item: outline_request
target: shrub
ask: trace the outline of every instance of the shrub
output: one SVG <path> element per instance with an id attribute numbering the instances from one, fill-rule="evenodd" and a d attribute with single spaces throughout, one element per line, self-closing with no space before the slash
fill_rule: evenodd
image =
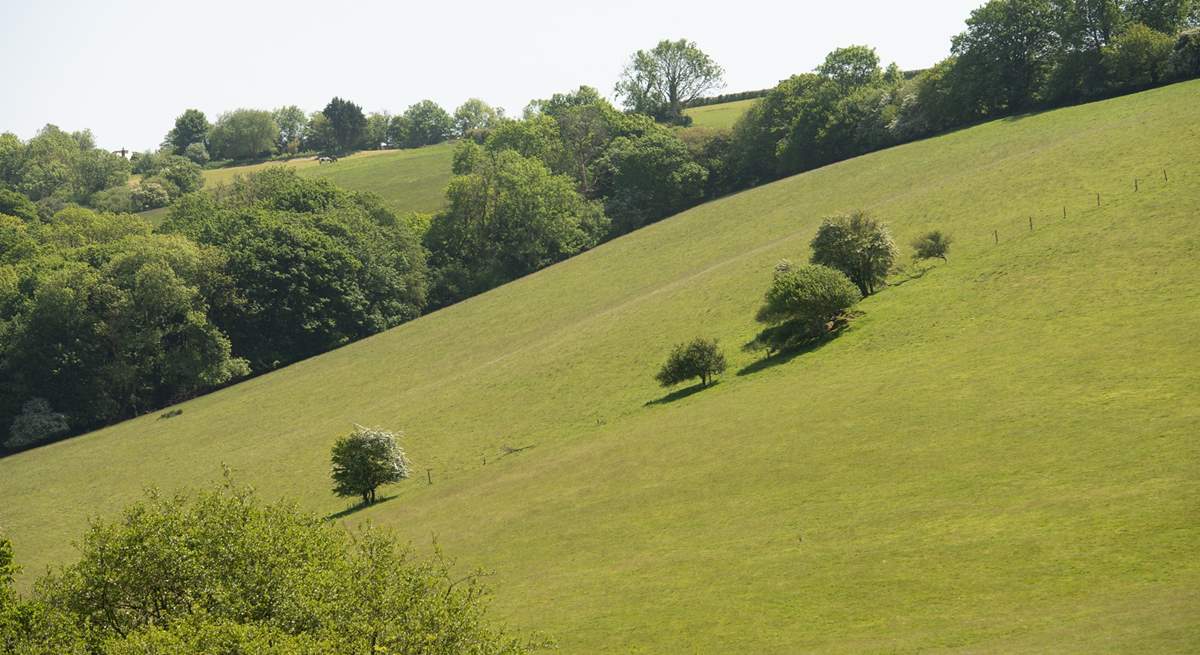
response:
<path id="1" fill-rule="evenodd" d="M 823 221 L 811 244 L 813 252 L 812 263 L 830 267 L 844 273 L 859 289 L 862 296 L 868 296 L 882 286 L 897 256 L 897 251 L 889 231 L 885 225 L 876 221 L 864 210 L 856 210 L 848 214 L 829 217 Z"/>
<path id="2" fill-rule="evenodd" d="M 715 340 L 706 340 L 702 338 L 697 338 L 689 343 L 676 345 L 655 378 L 663 387 L 669 387 L 694 378 L 700 378 L 702 387 L 707 387 L 714 376 L 726 371 L 726 360 Z"/>
<path id="3" fill-rule="evenodd" d="M 195 164 L 202 166 L 210 161 L 210 155 L 203 143 L 196 142 L 187 146 L 184 151 L 184 156 Z"/>
<path id="4" fill-rule="evenodd" d="M 771 286 L 766 294 L 763 305 L 756 314 L 756 321 L 769 325 L 748 345 L 748 349 L 765 349 L 770 353 L 798 346 L 824 336 L 834 329 L 846 310 L 855 304 L 863 296 L 846 275 L 839 271 L 823 265 L 808 265 L 796 267 L 784 259 L 776 268 Z"/>
<path id="5" fill-rule="evenodd" d="M 270 655 L 331 653 L 516 654 L 527 652 L 527 646 L 488 624 L 485 612 L 485 593 L 477 574 L 452 575 L 452 565 L 438 553 L 426 560 L 389 534 L 369 527 L 352 534 L 283 502 L 264 504 L 251 490 L 228 483 L 200 494 L 166 496 L 153 492 L 112 521 L 94 524 L 79 543 L 80 560 L 40 580 L 37 604 L 47 613 L 45 624 L 74 628 L 76 642 L 85 641 L 90 653 L 176 653 L 261 653 Z M 44 631 L 17 631 L 11 650 L 4 645 L 10 633 L 0 629 L 0 652 L 79 653 L 65 644 L 49 644 Z"/>
<path id="6" fill-rule="evenodd" d="M 132 205 L 136 211 L 143 211 L 163 207 L 169 204 L 171 200 L 171 196 L 167 187 L 158 180 L 152 178 L 142 180 L 133 191 L 131 195 Z"/>
<path id="7" fill-rule="evenodd" d="M 947 262 L 948 251 L 952 241 L 951 237 L 938 230 L 933 230 L 922 235 L 913 241 L 914 259 L 926 259 L 939 258 Z"/>
<path id="8" fill-rule="evenodd" d="M 202 169 L 198 164 L 184 157 L 172 155 L 164 159 L 157 172 L 157 176 L 167 181 L 178 190 L 171 194 L 173 199 L 179 195 L 199 190 L 203 185 Z"/>
<path id="9" fill-rule="evenodd" d="M 10 449 L 25 448 L 67 433 L 69 429 L 67 418 L 64 414 L 53 411 L 48 401 L 41 398 L 34 398 L 25 403 L 21 413 L 12 422 L 9 439 L 5 442 L 5 446 Z"/>
<path id="10" fill-rule="evenodd" d="M 135 211 L 133 196 L 134 189 L 127 185 L 123 185 L 103 190 L 94 194 L 90 200 L 90 205 L 97 210 L 114 213 L 127 213 Z"/>
<path id="11" fill-rule="evenodd" d="M 333 447 L 331 456 L 334 493 L 340 496 L 360 496 L 364 505 L 376 502 L 376 489 L 383 484 L 399 482 L 409 476 L 408 462 L 393 433 L 379 429 L 373 429 L 356 426 L 352 433 L 339 439 Z"/>

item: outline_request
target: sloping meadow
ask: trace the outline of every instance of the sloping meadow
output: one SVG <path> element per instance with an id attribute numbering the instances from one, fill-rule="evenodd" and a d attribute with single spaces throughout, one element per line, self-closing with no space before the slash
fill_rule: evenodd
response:
<path id="1" fill-rule="evenodd" d="M 176 490 L 218 477 L 225 462 L 267 497 L 285 496 L 326 515 L 346 508 L 328 489 L 329 446 L 355 423 L 402 431 L 415 476 L 380 494 L 388 500 L 340 520 L 392 526 L 424 549 L 435 539 L 462 564 L 492 569 L 498 613 L 516 626 L 549 632 L 567 652 L 846 652 L 950 649 L 1066 652 L 1186 650 L 1200 641 L 1200 402 L 1200 240 L 1199 81 L 1108 101 L 995 122 L 854 159 L 703 205 L 526 278 L 358 343 L 189 402 L 173 417 L 148 416 L 0 461 L 0 522 L 30 573 L 69 559 L 90 515 L 110 516 L 149 485 Z M 920 276 L 897 275 L 892 285 L 861 303 L 848 331 L 819 349 L 769 362 L 740 348 L 758 330 L 752 319 L 778 259 L 808 260 L 810 240 L 823 215 L 861 207 L 889 223 L 901 249 L 924 230 L 941 229 L 955 237 L 949 259 Z M 652 377 L 673 344 L 697 336 L 718 338 L 732 365 L 717 386 L 667 399 Z"/>

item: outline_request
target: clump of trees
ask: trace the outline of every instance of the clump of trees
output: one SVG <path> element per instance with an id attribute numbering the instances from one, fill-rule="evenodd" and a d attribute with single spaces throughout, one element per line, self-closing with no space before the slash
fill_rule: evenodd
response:
<path id="1" fill-rule="evenodd" d="M 381 429 L 356 426 L 351 433 L 338 439 L 332 448 L 331 457 L 331 476 L 334 483 L 333 492 L 339 496 L 360 497 L 364 506 L 376 502 L 378 487 L 387 484 L 397 483 L 409 477 L 409 466 L 407 458 L 394 433 Z"/>
<path id="2" fill-rule="evenodd" d="M 0 379 L 5 380 L 5 393 L 0 395 L 0 441 L 12 450 L 61 436 L 63 422 L 73 431 L 82 431 L 171 404 L 255 372 L 263 372 L 416 318 L 425 306 L 427 278 L 425 252 L 408 221 L 387 209 L 375 196 L 344 191 L 325 181 L 304 179 L 280 167 L 240 179 L 216 193 L 195 192 L 182 196 L 157 230 L 137 216 L 67 207 L 44 222 L 20 194 L 0 193 L 0 204 L 22 216 L 0 215 Z"/>
<path id="3" fill-rule="evenodd" d="M 109 189 L 126 185 L 132 169 L 125 158 L 97 147 L 92 133 L 88 130 L 67 132 L 53 125 L 47 125 L 31 139 L 23 141 L 11 133 L 0 134 L 0 187 L 25 196 L 36 205 L 39 216 L 48 218 L 69 204 L 88 205 L 97 194 Z"/>
<path id="4" fill-rule="evenodd" d="M 510 150 L 487 152 L 472 144 L 460 154 L 459 173 L 447 187 L 448 207 L 434 216 L 424 237 L 433 274 L 431 298 L 434 305 L 444 305 L 489 289 L 595 246 L 608 231 L 609 223 L 599 203 L 587 199 L 578 193 L 570 177 L 555 174 L 541 161 Z"/>
<path id="5" fill-rule="evenodd" d="M 727 362 L 716 341 L 697 338 L 690 342 L 678 344 L 674 347 L 667 360 L 654 378 L 664 387 L 670 387 L 699 377 L 701 387 L 708 387 L 714 378 L 726 370 Z"/>
<path id="6" fill-rule="evenodd" d="M 444 655 L 464 653 L 519 655 L 539 647 L 492 624 L 486 613 L 487 592 L 477 572 L 462 577 L 439 551 L 431 558 L 420 558 L 388 532 L 368 527 L 353 535 L 285 502 L 264 503 L 250 489 L 227 483 L 194 495 L 149 493 L 147 498 L 128 507 L 119 519 L 94 524 L 79 543 L 79 560 L 40 578 L 31 597 L 19 597 L 11 587 L 15 569 L 10 542 L 0 538 L 0 650 L 6 653 L 107 654 L 162 653 L 262 653 L 280 655 L 374 652 Z"/>
<path id="7" fill-rule="evenodd" d="M 812 262 L 838 270 L 847 276 L 858 288 L 862 296 L 869 296 L 885 283 L 886 277 L 893 265 L 898 253 L 887 226 L 878 222 L 863 210 L 855 210 L 850 213 L 828 217 L 823 220 L 812 242 Z"/>
<path id="8" fill-rule="evenodd" d="M 970 14 L 964 31 L 953 39 L 951 56 L 925 71 L 904 73 L 894 66 L 882 67 L 873 49 L 861 45 L 834 50 L 815 71 L 785 79 L 744 115 L 732 131 L 731 173 L 738 187 L 751 186 L 886 147 L 983 120 L 1036 109 L 1088 101 L 1200 75 L 1200 33 L 1186 28 L 1200 24 L 1200 4 L 1193 2 L 1054 2 L 1050 0 L 990 0 Z"/>
<path id="9" fill-rule="evenodd" d="M 775 268 L 772 283 L 754 320 L 767 326 L 746 347 L 751 350 L 765 350 L 770 354 L 801 346 L 822 338 L 838 329 L 844 322 L 846 311 L 863 297 L 857 286 L 841 271 L 819 264 L 797 266 L 784 259 Z"/>

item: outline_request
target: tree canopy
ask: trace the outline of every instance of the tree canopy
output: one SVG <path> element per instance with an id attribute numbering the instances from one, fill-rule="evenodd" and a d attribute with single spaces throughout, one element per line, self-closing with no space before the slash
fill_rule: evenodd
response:
<path id="1" fill-rule="evenodd" d="M 716 341 L 697 338 L 689 342 L 676 345 L 655 377 L 662 387 L 671 387 L 691 379 L 699 378 L 703 387 L 707 387 L 715 376 L 724 372 L 727 366 L 727 362 Z"/>
<path id="2" fill-rule="evenodd" d="M 692 41 L 681 39 L 676 41 L 662 40 L 651 50 L 639 50 L 632 55 L 621 76 L 615 90 L 627 109 L 676 122 L 683 120 L 683 110 L 687 103 L 715 89 L 723 87 L 724 70 Z"/>
<path id="3" fill-rule="evenodd" d="M 379 486 L 400 482 L 409 477 L 408 461 L 399 445 L 395 434 L 385 430 L 356 426 L 351 433 L 338 439 L 331 451 L 333 492 L 340 496 L 361 497 L 363 504 L 375 503 Z"/>
<path id="4" fill-rule="evenodd" d="M 213 126 L 210 135 L 210 147 L 212 155 L 219 159 L 244 159 L 256 157 L 274 152 L 279 142 L 280 130 L 271 113 L 267 111 L 250 109 L 238 109 L 221 115 Z"/>
<path id="5" fill-rule="evenodd" d="M 862 297 L 855 285 L 841 272 L 822 265 L 795 266 L 785 259 L 776 266 L 771 286 L 765 295 L 764 302 L 755 316 L 756 321 L 768 325 L 749 345 L 750 349 L 764 349 L 775 352 L 798 346 L 824 336 L 836 327 L 836 320 Z"/>
<path id="6" fill-rule="evenodd" d="M 811 244 L 813 252 L 812 262 L 841 271 L 857 286 L 864 297 L 872 294 L 883 284 L 897 256 L 897 251 L 888 229 L 863 210 L 855 210 L 849 213 L 832 216 L 823 220 Z"/>
<path id="7" fill-rule="evenodd" d="M 350 101 L 335 96 L 321 112 L 329 122 L 330 127 L 336 149 L 340 151 L 348 151 L 357 147 L 361 144 L 366 126 L 366 118 L 360 106 Z"/>
<path id="8" fill-rule="evenodd" d="M 581 196 L 570 178 L 552 173 L 542 162 L 507 149 L 498 153 L 478 152 L 469 169 L 453 179 L 447 189 L 448 208 L 435 215 L 424 239 L 435 274 L 433 294 L 435 304 L 445 304 L 470 296 L 539 269 L 595 246 L 607 231 L 610 224 L 600 205 Z M 469 143 L 466 148 L 479 148 Z"/>
<path id="9" fill-rule="evenodd" d="M 32 598 L 19 598 L 11 591 L 12 553 L 8 542 L 0 539 L 0 645 L 6 653 L 112 653 L 262 653 L 272 655 L 377 652 L 418 655 L 518 655 L 534 647 L 494 626 L 486 614 L 486 594 L 478 573 L 460 574 L 439 550 L 430 558 L 419 557 L 389 533 L 369 527 L 352 534 L 284 502 L 264 503 L 252 490 L 227 481 L 197 494 L 166 495 L 151 490 L 145 499 L 130 505 L 118 519 L 94 523 L 79 543 L 79 560 L 42 577 Z"/>
<path id="10" fill-rule="evenodd" d="M 169 131 L 164 140 L 164 145 L 169 147 L 177 154 L 183 154 L 190 145 L 198 143 L 206 147 L 208 143 L 208 134 L 211 127 L 206 116 L 202 111 L 195 109 L 188 109 L 175 119 L 174 127 Z"/>

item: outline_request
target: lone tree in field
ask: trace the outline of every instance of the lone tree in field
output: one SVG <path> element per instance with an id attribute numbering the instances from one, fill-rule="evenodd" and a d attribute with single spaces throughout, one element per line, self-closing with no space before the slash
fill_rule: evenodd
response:
<path id="1" fill-rule="evenodd" d="M 691 41 L 681 39 L 677 41 L 662 40 L 651 51 L 639 50 L 634 54 L 624 70 L 615 90 L 627 109 L 675 122 L 682 121 L 684 107 L 691 101 L 710 91 L 723 87 L 724 70 Z"/>
<path id="2" fill-rule="evenodd" d="M 694 378 L 700 378 L 702 387 L 708 387 L 713 377 L 725 371 L 727 365 L 725 357 L 719 349 L 716 341 L 697 338 L 689 343 L 676 345 L 665 363 L 656 375 L 656 380 L 664 387 L 670 387 Z"/>
<path id="3" fill-rule="evenodd" d="M 334 493 L 340 496 L 361 496 L 363 505 L 376 502 L 376 490 L 380 485 L 398 482 L 409 477 L 408 462 L 393 433 L 383 430 L 356 426 L 352 433 L 339 439 L 332 448 L 332 476 L 334 483 Z"/>
<path id="4" fill-rule="evenodd" d="M 859 289 L 863 297 L 870 295 L 882 286 L 897 256 L 897 249 L 885 224 L 879 223 L 863 210 L 856 210 L 848 214 L 832 216 L 823 221 L 811 244 L 813 252 L 812 263 L 830 267 L 844 273 Z"/>
<path id="5" fill-rule="evenodd" d="M 861 293 L 844 273 L 822 265 L 795 266 L 786 259 L 776 266 L 772 284 L 765 297 L 764 304 L 756 314 L 756 321 L 769 325 L 746 347 L 752 350 L 765 349 L 770 354 L 820 339 L 836 329 L 847 310 L 861 298 Z"/>
<path id="6" fill-rule="evenodd" d="M 914 259 L 927 259 L 938 258 L 948 262 L 948 251 L 952 241 L 951 237 L 938 230 L 933 230 L 922 235 L 913 241 Z"/>

